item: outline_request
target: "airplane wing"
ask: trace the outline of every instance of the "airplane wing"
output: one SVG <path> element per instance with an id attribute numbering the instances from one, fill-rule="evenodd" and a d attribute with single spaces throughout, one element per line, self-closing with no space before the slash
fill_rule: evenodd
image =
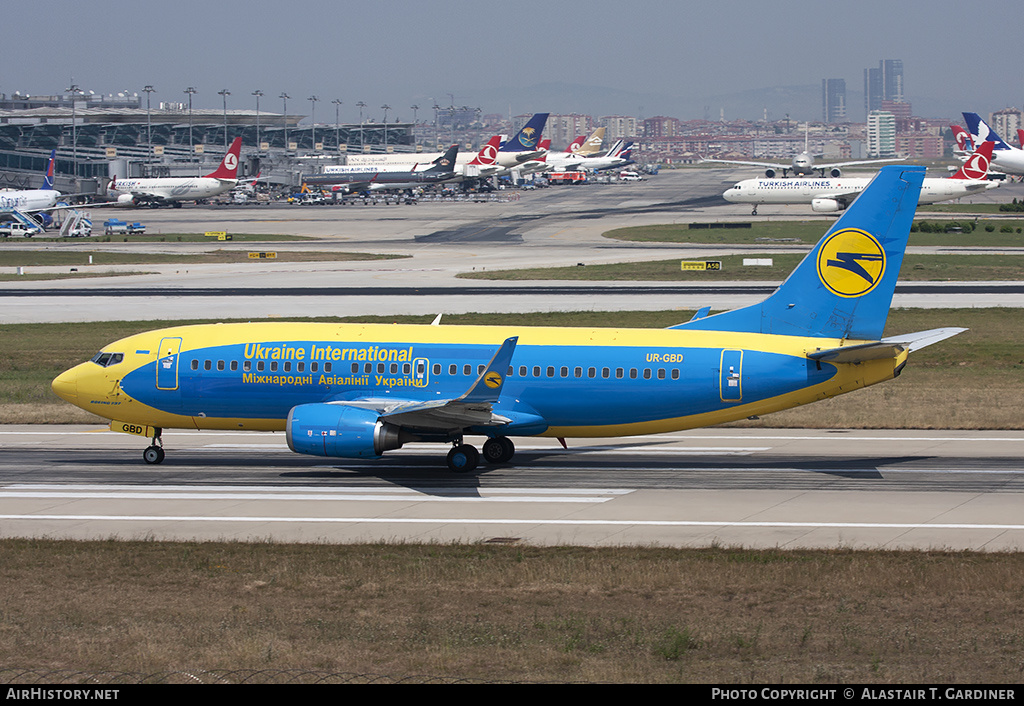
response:
<path id="1" fill-rule="evenodd" d="M 484 425 L 504 425 L 510 423 L 511 419 L 493 413 L 493 405 L 498 401 L 518 338 L 513 336 L 504 341 L 483 371 L 466 392 L 457 398 L 437 400 L 396 400 L 392 398 L 368 398 L 333 403 L 377 411 L 383 420 L 407 429 L 437 432 L 444 431 L 457 431 L 469 426 Z"/>
<path id="2" fill-rule="evenodd" d="M 788 163 L 785 164 L 749 161 L 734 160 L 714 159 L 701 158 L 700 163 L 722 163 L 744 165 L 765 168 L 771 168 L 781 170 L 792 170 L 792 164 Z"/>
<path id="3" fill-rule="evenodd" d="M 849 161 L 827 164 L 814 164 L 813 170 L 827 170 L 833 168 L 843 168 L 851 166 L 870 164 L 890 163 L 906 160 L 903 157 L 899 158 Z"/>

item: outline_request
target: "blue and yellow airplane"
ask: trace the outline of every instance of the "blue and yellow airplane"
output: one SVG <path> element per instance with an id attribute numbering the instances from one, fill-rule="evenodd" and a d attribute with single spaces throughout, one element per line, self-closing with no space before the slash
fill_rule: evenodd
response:
<path id="1" fill-rule="evenodd" d="M 91 360 L 63 373 L 51 383 L 57 396 L 110 420 L 112 429 L 153 438 L 143 457 L 150 464 L 164 459 L 161 431 L 168 428 L 283 431 L 292 451 L 323 457 L 375 458 L 412 440 L 451 444 L 446 462 L 453 471 L 471 471 L 481 454 L 463 439 L 472 435 L 486 437 L 481 450 L 487 464 L 511 460 L 516 436 L 597 437 L 660 433 L 722 423 L 822 400 L 896 377 L 905 365 L 910 352 L 965 330 L 946 328 L 887 338 L 882 337 L 924 174 L 924 167 L 889 166 L 880 173 L 780 287 L 761 304 L 709 316 L 705 308 L 688 322 L 662 330 L 531 327 L 298 323 L 248 323 L 181 326 L 130 336 L 105 347 Z"/>

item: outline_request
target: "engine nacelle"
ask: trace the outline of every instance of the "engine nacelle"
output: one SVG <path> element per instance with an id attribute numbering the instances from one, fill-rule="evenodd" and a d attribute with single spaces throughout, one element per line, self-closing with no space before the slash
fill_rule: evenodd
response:
<path id="1" fill-rule="evenodd" d="M 814 198 L 811 203 L 812 211 L 822 213 L 836 212 L 841 211 L 843 207 L 838 200 L 829 198 Z"/>
<path id="2" fill-rule="evenodd" d="M 381 421 L 376 411 L 336 404 L 318 403 L 299 405 L 289 411 L 286 426 L 286 438 L 289 448 L 296 453 L 329 457 L 358 458 L 378 458 L 387 450 L 397 449 L 413 438 L 394 425 Z"/>
<path id="3" fill-rule="evenodd" d="M 135 202 L 133 196 L 130 194 L 123 194 L 118 196 L 116 203 L 123 206 L 127 206 L 134 205 Z"/>
<path id="4" fill-rule="evenodd" d="M 828 174 L 833 178 L 840 178 L 842 175 L 841 169 L 837 167 L 832 167 Z"/>
<path id="5" fill-rule="evenodd" d="M 767 168 L 769 169 L 766 169 L 765 174 L 766 178 L 775 178 L 776 174 L 776 170 L 771 168 Z"/>

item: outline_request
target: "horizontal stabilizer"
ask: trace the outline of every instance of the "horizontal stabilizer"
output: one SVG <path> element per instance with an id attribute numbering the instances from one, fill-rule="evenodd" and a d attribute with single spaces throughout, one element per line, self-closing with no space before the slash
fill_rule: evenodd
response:
<path id="1" fill-rule="evenodd" d="M 806 356 L 813 360 L 837 363 L 855 363 L 895 357 L 904 351 L 914 351 L 966 331 L 966 328 L 949 327 L 885 338 L 881 341 L 816 351 Z"/>

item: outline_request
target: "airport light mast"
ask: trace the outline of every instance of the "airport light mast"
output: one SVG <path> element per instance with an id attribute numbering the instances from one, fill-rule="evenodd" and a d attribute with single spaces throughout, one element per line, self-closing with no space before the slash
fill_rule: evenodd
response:
<path id="1" fill-rule="evenodd" d="M 148 154 L 148 159 L 147 166 L 151 165 L 153 153 L 151 130 L 151 118 L 150 95 L 156 89 L 151 85 L 147 85 L 142 89 L 147 95 L 147 132 Z"/>
<path id="2" fill-rule="evenodd" d="M 391 107 L 385 104 L 380 107 L 384 110 L 383 123 L 384 121 L 384 135 L 385 153 L 387 150 L 388 141 L 387 124 L 387 112 Z"/>
<path id="3" fill-rule="evenodd" d="M 416 143 L 416 137 L 415 139 L 416 132 L 417 112 L 419 107 L 416 103 L 409 107 L 412 109 L 414 114 L 413 127 L 413 139 L 415 145 Z"/>
<path id="4" fill-rule="evenodd" d="M 262 90 L 257 89 L 250 94 L 256 96 L 256 144 L 257 150 L 261 150 L 260 129 L 260 121 L 259 100 L 264 94 Z"/>
<path id="5" fill-rule="evenodd" d="M 315 103 L 321 99 L 316 95 L 311 95 L 308 100 L 311 102 L 311 146 L 314 151 L 316 150 L 315 129 Z"/>
<path id="6" fill-rule="evenodd" d="M 228 129 L 226 109 L 226 98 L 232 93 L 226 88 L 217 93 L 222 96 L 223 100 L 224 135 L 225 154 L 227 152 L 228 146 Z"/>
<path id="7" fill-rule="evenodd" d="M 336 107 L 336 150 L 340 150 L 340 139 L 339 116 L 339 110 L 342 103 L 341 99 L 336 98 L 331 101 Z"/>
<path id="8" fill-rule="evenodd" d="M 360 110 L 359 116 L 360 122 L 360 148 L 363 153 L 366 152 L 364 139 L 363 126 L 363 108 L 367 105 L 364 101 L 360 101 L 356 103 Z"/>
<path id="9" fill-rule="evenodd" d="M 72 122 L 73 144 L 73 182 L 77 188 L 78 173 L 77 150 L 76 106 L 77 100 L 77 96 L 83 93 L 77 84 L 73 84 L 66 90 L 72 94 Z"/>
<path id="10" fill-rule="evenodd" d="M 286 92 L 282 92 L 279 97 L 283 100 L 283 109 L 284 131 L 284 146 L 286 155 L 289 147 L 288 139 L 287 116 L 287 100 L 290 96 Z"/>
<path id="11" fill-rule="evenodd" d="M 193 139 L 193 127 L 192 104 L 192 97 L 197 91 L 194 87 L 190 86 L 183 91 L 188 95 L 189 127 L 190 159 L 190 164 L 193 162 L 195 153 Z"/>

